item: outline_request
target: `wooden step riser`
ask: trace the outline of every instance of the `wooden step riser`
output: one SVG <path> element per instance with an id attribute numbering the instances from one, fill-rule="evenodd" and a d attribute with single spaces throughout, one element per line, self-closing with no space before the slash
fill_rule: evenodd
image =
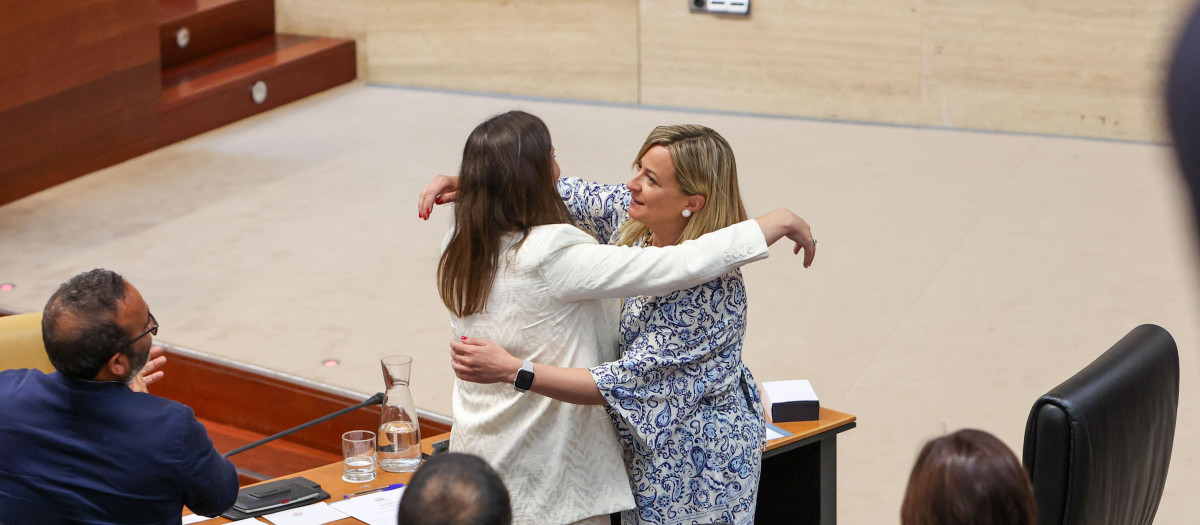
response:
<path id="1" fill-rule="evenodd" d="M 167 378 L 150 386 L 151 393 L 188 405 L 209 427 L 214 440 L 218 440 L 217 434 L 228 435 L 217 448 L 223 452 L 315 419 L 361 401 L 319 390 L 304 384 L 178 353 L 168 352 L 168 360 L 164 370 Z M 340 455 L 341 434 L 350 430 L 372 430 L 378 427 L 381 414 L 380 406 L 370 406 L 349 413 L 290 435 L 273 446 L 265 446 L 263 451 L 298 445 L 312 450 L 300 455 L 316 457 L 319 465 L 324 459 L 311 451 Z M 429 437 L 449 432 L 449 426 L 433 421 L 421 419 L 421 436 Z M 384 380 L 380 377 L 364 378 L 366 384 L 377 384 L 381 391 Z M 246 458 L 253 458 L 257 453 L 252 450 L 244 453 Z M 312 459 L 307 463 L 297 470 L 312 468 Z M 220 432 L 214 432 L 213 425 L 223 425 Z M 250 470 L 267 468 L 252 464 Z"/>
<path id="2" fill-rule="evenodd" d="M 142 154 L 155 149 L 152 137 L 156 124 L 159 101 L 159 70 L 153 61 L 140 66 L 110 74 L 95 80 L 44 98 L 0 112 L 0 205 Z"/>
<path id="3" fill-rule="evenodd" d="M 155 44 L 157 0 L 0 1 L 0 63 L 0 205 L 148 151 L 157 116 L 160 85 L 159 59 Z"/>
<path id="4" fill-rule="evenodd" d="M 165 11 L 160 18 L 159 41 L 163 69 L 274 33 L 275 13 L 273 0 L 240 0 L 206 9 L 184 12 L 180 4 L 195 6 L 197 2 L 164 2 L 161 8 Z M 187 35 L 185 48 L 179 45 L 178 31 L 185 28 Z"/>
<path id="5" fill-rule="evenodd" d="M 340 450 L 334 451 L 319 450 L 300 445 L 283 438 L 230 457 L 238 471 L 241 484 L 254 483 L 341 461 L 342 457 Z M 201 422 L 205 427 L 217 451 L 224 453 L 261 439 L 267 436 L 202 418 Z"/>
<path id="6" fill-rule="evenodd" d="M 210 88 L 179 98 L 165 91 L 157 132 L 157 146 L 161 147 L 251 116 L 333 87 L 353 81 L 356 77 L 355 45 L 351 40 L 343 45 L 297 60 L 274 66 L 249 75 L 235 67 L 230 80 L 216 89 Z M 251 88 L 258 81 L 266 82 L 267 98 L 262 104 L 255 103 L 251 95 Z"/>

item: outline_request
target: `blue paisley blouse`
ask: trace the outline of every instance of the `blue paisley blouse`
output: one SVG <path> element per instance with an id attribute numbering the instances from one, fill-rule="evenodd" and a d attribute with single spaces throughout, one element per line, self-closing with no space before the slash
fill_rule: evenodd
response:
<path id="1" fill-rule="evenodd" d="M 741 358 L 747 311 L 746 293 L 739 269 L 704 284 L 659 297 L 639 296 L 626 299 L 621 320 L 621 358 L 589 369 L 608 405 L 607 411 L 617 429 L 637 508 L 623 513 L 622 524 L 753 524 L 764 440 L 764 414 L 756 383 Z M 595 235 L 600 242 L 615 243 L 619 225 L 627 219 L 630 191 L 623 185 L 602 185 L 568 177 L 559 181 L 558 189 L 578 226 Z"/>

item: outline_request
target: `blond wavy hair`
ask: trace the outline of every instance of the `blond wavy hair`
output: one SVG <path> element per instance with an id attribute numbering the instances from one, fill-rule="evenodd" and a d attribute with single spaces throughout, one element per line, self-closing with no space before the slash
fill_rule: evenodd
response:
<path id="1" fill-rule="evenodd" d="M 635 166 L 650 148 L 661 145 L 668 150 L 675 168 L 675 176 L 683 192 L 687 195 L 704 195 L 705 205 L 693 213 L 681 234 L 672 244 L 677 244 L 746 220 L 747 216 L 739 191 L 735 159 L 732 149 L 724 138 L 712 129 L 697 125 L 657 126 L 649 135 L 634 160 Z M 633 245 L 645 238 L 650 231 L 649 227 L 634 219 L 629 219 L 620 228 L 617 239 L 618 245 Z"/>

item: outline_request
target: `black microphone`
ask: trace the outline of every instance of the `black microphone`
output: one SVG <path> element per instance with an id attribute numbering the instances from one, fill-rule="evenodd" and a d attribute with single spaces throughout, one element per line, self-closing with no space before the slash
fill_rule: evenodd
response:
<path id="1" fill-rule="evenodd" d="M 301 430 L 337 417 L 357 409 L 368 406 L 382 404 L 384 397 L 384 393 L 380 392 L 375 394 L 358 404 L 345 408 L 298 426 L 273 435 L 243 446 L 226 453 L 222 456 L 228 457 L 256 447 Z"/>

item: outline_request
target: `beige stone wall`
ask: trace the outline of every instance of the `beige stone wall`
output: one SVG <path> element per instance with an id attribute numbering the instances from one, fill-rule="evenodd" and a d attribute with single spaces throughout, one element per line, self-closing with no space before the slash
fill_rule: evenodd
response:
<path id="1" fill-rule="evenodd" d="M 620 102 L 637 102 L 637 4 L 635 0 L 598 0 L 576 1 L 544 0 L 505 1 L 457 0 L 370 0 L 367 28 L 371 49 L 369 60 L 370 78 L 373 82 L 485 92 Z"/>
<path id="2" fill-rule="evenodd" d="M 980 0 L 925 0 L 922 121 L 929 124 L 966 128 L 994 129 L 1141 140 L 1166 140 L 1161 108 L 1163 78 L 1176 33 L 1193 0 L 1064 0 L 1042 1 Z"/>
<path id="3" fill-rule="evenodd" d="M 375 0 L 275 0 L 276 18 L 276 32 L 348 38 L 356 39 L 356 47 L 359 79 L 369 78 L 368 60 L 369 52 L 369 41 L 366 22 L 366 6 Z"/>
<path id="4" fill-rule="evenodd" d="M 1174 34 L 1193 1 L 1179 0 L 753 0 L 751 17 L 731 17 L 689 13 L 685 0 L 277 0 L 278 31 L 354 37 L 359 40 L 360 78 L 383 84 L 890 123 L 1156 141 L 1164 140 L 1160 102 L 1162 74 Z"/>
<path id="5" fill-rule="evenodd" d="M 682 2 L 649 0 L 642 2 L 642 103 L 649 104 L 913 124 L 921 122 L 921 16 L 905 0 L 752 1 L 750 18 L 689 13 Z"/>

